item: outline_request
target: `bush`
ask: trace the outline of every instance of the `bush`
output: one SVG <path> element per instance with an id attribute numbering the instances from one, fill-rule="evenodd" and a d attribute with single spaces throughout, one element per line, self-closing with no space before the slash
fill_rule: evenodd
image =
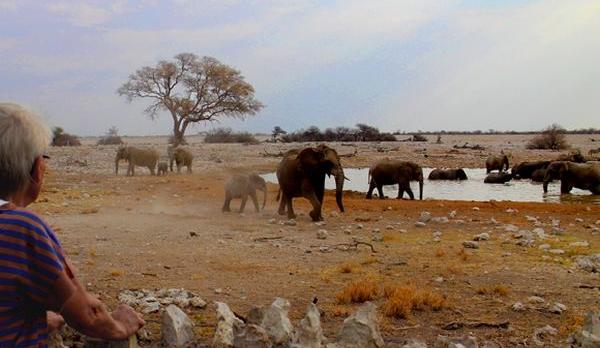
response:
<path id="1" fill-rule="evenodd" d="M 97 144 L 100 145 L 119 145 L 123 144 L 122 138 L 118 135 L 118 131 L 117 127 L 113 126 L 112 127 L 111 126 L 105 135 L 105 136 L 100 139 Z"/>
<path id="2" fill-rule="evenodd" d="M 428 138 L 427 138 L 421 134 L 414 134 L 412 138 L 412 141 L 415 142 L 427 142 L 428 140 Z"/>
<path id="3" fill-rule="evenodd" d="M 75 136 L 64 132 L 63 128 L 59 127 L 55 127 L 53 130 L 52 146 L 80 146 L 81 144 L 78 138 Z"/>
<path id="4" fill-rule="evenodd" d="M 280 139 L 284 142 L 320 142 L 325 141 L 329 142 L 358 141 L 396 141 L 396 137 L 390 133 L 382 133 L 377 128 L 358 123 L 355 128 L 342 127 L 330 128 L 325 129 L 325 131 L 321 131 L 318 127 L 314 126 L 301 130 L 283 135 Z"/>
<path id="5" fill-rule="evenodd" d="M 251 134 L 247 132 L 234 132 L 229 128 L 217 128 L 208 132 L 204 140 L 205 143 L 241 143 L 256 144 L 260 142 Z"/>
<path id="6" fill-rule="evenodd" d="M 566 140 L 565 134 L 566 130 L 559 125 L 553 124 L 542 131 L 542 133 L 537 135 L 529 141 L 529 143 L 525 146 L 529 149 L 539 149 L 560 150 L 568 148 L 568 144 Z"/>

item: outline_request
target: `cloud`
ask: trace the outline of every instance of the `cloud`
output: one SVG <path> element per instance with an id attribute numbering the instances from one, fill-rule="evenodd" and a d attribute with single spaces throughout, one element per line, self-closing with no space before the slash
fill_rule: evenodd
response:
<path id="1" fill-rule="evenodd" d="M 122 13 L 125 9 L 126 1 L 118 0 L 120 1 L 114 1 L 102 3 L 103 6 L 95 5 L 90 3 L 65 1 L 52 3 L 47 5 L 47 10 L 52 13 L 65 16 L 70 23 L 76 26 L 86 27 L 90 27 L 110 21 L 114 15 Z"/>

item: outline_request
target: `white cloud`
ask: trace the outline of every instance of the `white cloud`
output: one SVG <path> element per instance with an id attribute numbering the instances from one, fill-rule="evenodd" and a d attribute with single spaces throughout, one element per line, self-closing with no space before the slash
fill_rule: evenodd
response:
<path id="1" fill-rule="evenodd" d="M 112 19 L 115 14 L 123 13 L 127 1 L 114 1 L 102 3 L 104 6 L 95 5 L 88 2 L 82 2 L 62 1 L 53 3 L 47 5 L 47 9 L 49 12 L 65 16 L 70 23 L 77 26 L 90 27 L 107 22 Z"/>

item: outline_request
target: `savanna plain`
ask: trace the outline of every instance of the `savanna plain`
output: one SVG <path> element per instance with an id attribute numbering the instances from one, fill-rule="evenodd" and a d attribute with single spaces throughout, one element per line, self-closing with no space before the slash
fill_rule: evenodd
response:
<path id="1" fill-rule="evenodd" d="M 507 202 L 500 196 L 491 201 L 365 199 L 364 193 L 344 191 L 345 213 L 338 212 L 332 192 L 326 192 L 323 223 L 313 223 L 308 215 L 311 206 L 303 199 L 295 199 L 296 225 L 287 225 L 285 217 L 277 215 L 277 184 L 269 183 L 266 209 L 257 214 L 249 201 L 244 214 L 220 212 L 224 197 L 224 182 L 238 171 L 274 172 L 281 158 L 266 155 L 312 144 L 204 144 L 200 135 L 186 138 L 195 157 L 192 174 L 171 172 L 164 176 L 151 176 L 147 169 L 139 167 L 133 177 L 125 176 L 127 163 L 121 163 L 118 176 L 114 172 L 114 157 L 118 146 L 96 146 L 96 138 L 84 138 L 80 147 L 54 147 L 50 150 L 49 173 L 44 191 L 32 208 L 49 219 L 86 286 L 113 307 L 117 304 L 119 292 L 129 289 L 186 288 L 202 297 L 209 305 L 202 309 L 186 309 L 201 342 L 210 342 L 216 326 L 214 301 L 226 302 L 236 313 L 246 313 L 253 306 L 270 304 L 276 296 L 291 301 L 290 317 L 295 326 L 303 316 L 307 305 L 317 298 L 325 337 L 334 338 L 343 320 L 367 299 L 377 304 L 380 327 L 386 342 L 399 342 L 405 338 L 417 338 L 433 343 L 438 335 L 455 336 L 469 334 L 507 346 L 532 345 L 534 330 L 549 325 L 559 330 L 556 336 L 543 337 L 547 346 L 564 346 L 567 336 L 580 327 L 587 311 L 600 311 L 600 275 L 577 268 L 575 258 L 600 252 L 600 206 L 592 201 L 562 203 Z M 342 157 L 343 168 L 363 168 L 384 157 L 413 161 L 424 167 L 482 168 L 488 155 L 505 151 L 513 162 L 556 158 L 561 152 L 526 150 L 527 135 L 443 135 L 443 144 L 403 142 L 369 143 L 329 143 Z M 129 145 L 157 148 L 166 161 L 167 137 L 125 137 Z M 567 135 L 568 142 L 585 153 L 599 146 L 593 135 Z M 147 345 L 160 339 L 159 314 L 146 314 Z M 531 231 L 541 227 L 546 234 L 530 243 L 520 243 L 519 230 Z M 480 241 L 477 249 L 465 248 L 462 243 L 485 231 L 490 240 Z M 425 211 L 438 218 L 418 228 L 415 223 Z M 484 146 L 486 150 L 452 149 L 467 142 Z M 558 302 L 567 308 L 559 314 L 548 309 Z M 515 302 L 522 302 L 523 310 L 513 310 Z M 232 209 L 236 211 L 240 200 L 233 200 Z M 325 240 L 316 236 L 325 229 Z M 544 299 L 539 303 L 532 296 Z"/>

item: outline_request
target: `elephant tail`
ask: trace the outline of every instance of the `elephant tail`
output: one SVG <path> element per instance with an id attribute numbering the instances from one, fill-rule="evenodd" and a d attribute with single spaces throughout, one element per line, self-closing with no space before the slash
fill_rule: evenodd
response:
<path id="1" fill-rule="evenodd" d="M 279 189 L 276 197 L 276 198 L 277 203 L 280 199 L 281 193 L 281 189 Z"/>

